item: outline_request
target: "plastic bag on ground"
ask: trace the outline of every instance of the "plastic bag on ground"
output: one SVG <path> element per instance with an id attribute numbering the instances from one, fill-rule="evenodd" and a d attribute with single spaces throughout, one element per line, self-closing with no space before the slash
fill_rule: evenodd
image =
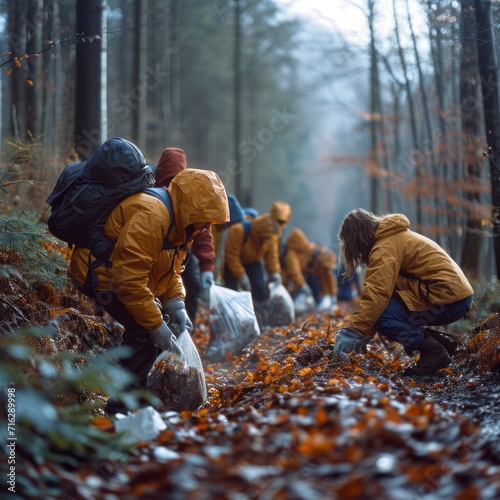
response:
<path id="1" fill-rule="evenodd" d="M 164 404 L 166 410 L 173 410 L 178 412 L 186 410 L 193 411 L 197 410 L 207 400 L 207 391 L 204 370 L 198 351 L 189 333 L 185 330 L 179 336 L 177 340 L 182 352 L 180 358 L 165 350 L 157 357 L 148 375 L 147 382 L 147 388 L 153 392 Z"/>
<path id="2" fill-rule="evenodd" d="M 166 424 L 162 419 L 159 413 L 152 406 L 148 406 L 133 413 L 130 413 L 122 418 L 115 421 L 114 426 L 116 432 L 126 432 L 127 434 L 126 440 L 130 440 L 131 442 L 148 441 L 155 439 L 159 434 L 159 433 L 167 428 Z"/>
<path id="3" fill-rule="evenodd" d="M 210 340 L 207 352 L 207 357 L 214 361 L 222 361 L 228 352 L 237 355 L 253 340 L 260 335 L 260 331 L 254 309 L 250 292 L 239 292 L 217 285 L 211 285 L 210 290 Z"/>
<path id="4" fill-rule="evenodd" d="M 296 316 L 312 312 L 316 309 L 316 304 L 315 300 L 313 296 L 302 293 L 295 298 L 294 303 L 295 308 L 295 312 Z"/>
<path id="5" fill-rule="evenodd" d="M 283 284 L 279 284 L 269 283 L 270 297 L 270 301 L 268 315 L 268 325 L 272 327 L 288 325 L 295 320 L 295 307 L 293 299 Z"/>

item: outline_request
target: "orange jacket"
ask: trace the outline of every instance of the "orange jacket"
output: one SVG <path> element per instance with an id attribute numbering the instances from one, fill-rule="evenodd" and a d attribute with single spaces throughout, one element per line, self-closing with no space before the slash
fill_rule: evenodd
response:
<path id="1" fill-rule="evenodd" d="M 136 322 L 148 330 L 152 330 L 160 326 L 163 321 L 160 310 L 154 301 L 156 296 L 163 302 L 178 297 L 184 298 L 184 290 L 180 275 L 185 254 L 183 250 L 162 250 L 163 239 L 167 236 L 170 220 L 169 212 L 163 203 L 157 198 L 144 193 L 138 193 L 127 198 L 115 208 L 106 222 L 105 235 L 116 243 L 110 259 L 112 267 L 100 266 L 96 270 L 99 281 L 98 290 L 113 291 L 123 303 Z M 168 191 L 172 200 L 174 223 L 168 237 L 175 245 L 184 245 L 186 241 L 185 227 L 196 222 L 225 223 L 230 219 L 225 189 L 220 179 L 214 172 L 202 170 L 188 169 L 178 174 L 170 184 Z M 89 249 L 76 246 L 71 257 L 69 273 L 79 284 L 84 285 L 89 265 Z"/>
<path id="2" fill-rule="evenodd" d="M 244 236 L 244 228 L 243 223 L 238 223 L 233 225 L 228 229 L 225 246 L 225 264 L 236 279 L 244 275 L 245 271 L 243 264 L 248 264 L 263 259 L 268 273 L 271 274 L 280 272 L 279 251 L 278 247 L 281 234 L 281 230 L 277 222 L 272 218 L 270 214 L 264 214 L 257 217 L 252 221 L 250 231 L 247 239 L 243 244 Z"/>
<path id="3" fill-rule="evenodd" d="M 391 214 L 383 218 L 375 234 L 375 241 L 369 255 L 364 286 L 359 305 L 350 319 L 350 326 L 368 335 L 374 333 L 373 326 L 387 306 L 394 293 L 400 296 L 410 311 L 426 311 L 433 305 L 447 305 L 473 295 L 473 289 L 461 269 L 438 244 L 424 236 L 409 230 L 410 223 L 406 216 L 399 214 Z M 428 293 L 424 284 L 415 277 L 425 281 L 432 280 L 428 285 Z M 410 273 L 416 278 L 404 277 L 402 273 Z"/>
<path id="4" fill-rule="evenodd" d="M 284 281 L 289 288 L 292 294 L 306 284 L 305 274 L 312 274 L 318 277 L 322 294 L 336 297 L 337 293 L 337 281 L 333 272 L 336 262 L 335 254 L 324 247 L 309 241 L 305 234 L 298 228 L 294 228 L 291 232 L 285 244 L 284 255 L 282 259 Z"/>

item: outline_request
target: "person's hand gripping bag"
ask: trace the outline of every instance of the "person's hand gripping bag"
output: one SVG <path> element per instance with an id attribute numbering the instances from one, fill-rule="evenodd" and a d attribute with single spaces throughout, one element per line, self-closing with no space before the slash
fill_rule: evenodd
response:
<path id="1" fill-rule="evenodd" d="M 173 410 L 178 412 L 186 410 L 194 411 L 207 401 L 207 391 L 204 370 L 198 351 L 188 331 L 184 329 L 176 340 L 182 353 L 177 354 L 164 350 L 156 359 L 147 377 L 147 388 L 153 392 L 163 403 L 166 410 Z"/>

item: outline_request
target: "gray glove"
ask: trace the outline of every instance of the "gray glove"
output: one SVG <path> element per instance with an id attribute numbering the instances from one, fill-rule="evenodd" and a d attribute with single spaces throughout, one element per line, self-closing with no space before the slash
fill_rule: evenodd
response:
<path id="1" fill-rule="evenodd" d="M 273 273 L 270 278 L 270 283 L 272 283 L 275 285 L 281 285 L 282 283 L 282 277 L 280 273 Z"/>
<path id="2" fill-rule="evenodd" d="M 334 347 L 334 351 L 348 353 L 352 351 L 362 352 L 366 352 L 366 346 L 370 339 L 372 338 L 367 336 L 355 329 L 351 327 L 342 327 L 339 331 L 335 337 L 336 341 Z"/>
<path id="3" fill-rule="evenodd" d="M 200 282 L 201 280 L 201 285 L 203 289 L 209 289 L 214 283 L 214 276 L 213 272 L 209 271 L 205 271 L 201 273 Z"/>
<path id="4" fill-rule="evenodd" d="M 175 355 L 180 356 L 182 352 L 179 346 L 176 341 L 176 339 L 172 332 L 164 321 L 161 326 L 155 329 L 148 332 L 154 344 L 158 346 L 162 351 L 167 351 L 171 352 Z"/>
<path id="5" fill-rule="evenodd" d="M 252 287 L 251 286 L 250 281 L 247 274 L 243 274 L 238 280 L 238 287 L 243 291 L 251 291 Z"/>
<path id="6" fill-rule="evenodd" d="M 186 311 L 185 304 L 181 297 L 178 297 L 163 304 L 163 312 L 169 317 L 168 324 L 173 333 L 178 337 L 186 329 L 190 334 L 193 329 L 193 325 L 188 316 Z"/>

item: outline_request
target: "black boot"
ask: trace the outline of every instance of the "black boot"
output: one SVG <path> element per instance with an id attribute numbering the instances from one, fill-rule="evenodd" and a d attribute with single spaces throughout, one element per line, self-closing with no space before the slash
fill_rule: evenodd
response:
<path id="1" fill-rule="evenodd" d="M 408 368 L 402 372 L 402 376 L 417 376 L 428 375 L 448 366 L 451 362 L 451 359 L 446 349 L 436 340 L 430 335 L 426 333 L 425 338 L 422 344 L 419 348 L 420 358 L 415 365 Z"/>
<path id="2" fill-rule="evenodd" d="M 453 341 L 450 337 L 439 332 L 431 329 L 427 327 L 424 332 L 431 336 L 447 350 L 449 357 L 453 357 L 456 351 L 458 346 L 457 342 Z"/>

